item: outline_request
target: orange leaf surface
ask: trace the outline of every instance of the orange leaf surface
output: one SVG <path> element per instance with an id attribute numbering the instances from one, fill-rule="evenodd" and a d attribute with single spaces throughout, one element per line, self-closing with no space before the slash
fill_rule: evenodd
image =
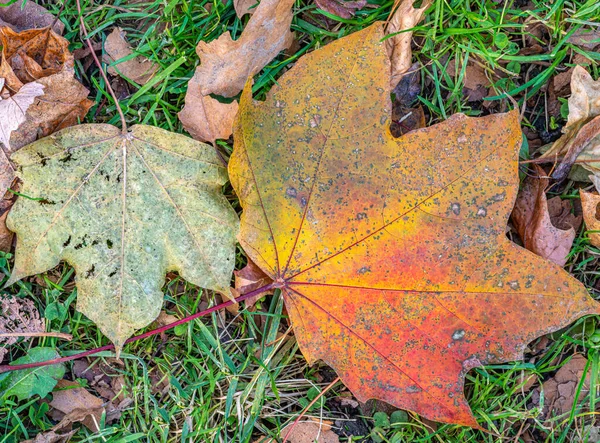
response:
<path id="1" fill-rule="evenodd" d="M 474 366 L 520 359 L 527 343 L 539 335 L 558 329 L 584 315 L 600 311 L 583 286 L 560 268 L 511 243 L 505 236 L 506 223 L 518 190 L 517 155 L 521 140 L 517 111 L 475 119 L 458 114 L 443 123 L 393 138 L 389 130 L 390 117 L 389 62 L 383 45 L 381 25 L 371 26 L 301 58 L 278 82 L 263 102 L 253 103 L 248 85 L 243 94 L 235 130 L 235 147 L 229 168 L 231 180 L 244 208 L 239 239 L 249 257 L 280 287 L 301 349 L 309 363 L 321 359 L 334 368 L 359 401 L 376 398 L 419 413 L 432 420 L 477 426 L 463 392 L 465 374 Z"/>

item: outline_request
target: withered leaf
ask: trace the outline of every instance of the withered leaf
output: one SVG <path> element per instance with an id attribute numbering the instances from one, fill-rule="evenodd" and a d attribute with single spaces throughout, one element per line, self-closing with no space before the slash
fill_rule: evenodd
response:
<path id="1" fill-rule="evenodd" d="M 183 278 L 202 287 L 227 293 L 234 265 L 235 237 L 238 226 L 237 216 L 221 192 L 227 177 L 213 147 L 155 127 L 136 125 L 124 134 L 114 126 L 97 124 L 72 127 L 29 145 L 12 155 L 23 183 L 22 193 L 35 199 L 18 199 L 8 217 L 7 226 L 17 234 L 15 266 L 8 284 L 52 268 L 63 259 L 75 267 L 78 292 L 77 309 L 94 321 L 119 349 L 134 331 L 151 323 L 159 314 L 163 299 L 162 288 L 167 270 L 179 272 Z"/>
<path id="2" fill-rule="evenodd" d="M 600 195 L 580 189 L 580 195 L 584 220 L 588 231 L 599 231 L 599 232 L 589 232 L 588 234 L 591 244 L 600 248 L 600 200 Z"/>
<path id="3" fill-rule="evenodd" d="M 360 402 L 374 397 L 434 420 L 478 426 L 463 393 L 465 375 L 472 367 L 520 359 L 526 344 L 535 337 L 558 329 L 583 315 L 600 312 L 583 285 L 559 267 L 515 245 L 505 237 L 506 223 L 518 190 L 518 153 L 522 140 L 517 111 L 478 118 L 457 115 L 442 123 L 393 138 L 388 129 L 391 111 L 389 61 L 384 47 L 382 25 L 376 24 L 302 57 L 272 88 L 264 102 L 253 103 L 250 85 L 243 92 L 234 133 L 235 147 L 229 164 L 230 178 L 244 208 L 239 239 L 248 256 L 274 281 L 272 287 L 281 289 L 298 344 L 310 364 L 320 358 L 333 367 Z"/>
<path id="4" fill-rule="evenodd" d="M 64 29 L 64 24 L 49 12 L 45 8 L 31 0 L 18 1 L 8 6 L 3 6 L 10 2 L 8 0 L 2 0 L 0 4 L 0 26 L 7 26 L 18 32 L 31 29 L 42 28 L 53 26 L 52 30 L 61 35 Z"/>
<path id="5" fill-rule="evenodd" d="M 21 333 L 26 332 L 31 333 L 44 331 L 44 324 L 40 317 L 39 313 L 32 300 L 18 298 L 14 296 L 6 295 L 8 296 L 0 296 L 0 363 L 8 352 L 10 346 L 18 341 L 19 337 L 2 335 L 5 333 Z M 29 340 L 25 336 L 22 340 Z"/>
<path id="6" fill-rule="evenodd" d="M 236 95 L 242 90 L 247 79 L 256 73 L 268 63 L 281 51 L 289 47 L 293 41 L 293 35 L 290 30 L 293 0 L 261 0 L 253 15 L 248 22 L 239 39 L 233 41 L 229 32 L 224 33 L 216 40 L 209 43 L 200 41 L 196 49 L 201 62 L 194 76 L 202 95 L 216 94 L 226 97 L 232 97 Z"/>
<path id="7" fill-rule="evenodd" d="M 53 418 L 61 421 L 62 427 L 75 422 L 80 422 L 93 432 L 98 432 L 102 414 L 104 407 L 104 401 L 92 394 L 75 382 L 62 379 L 58 382 L 53 394 L 53 398 L 49 405 L 55 410 L 48 412 L 53 414 Z"/>
<path id="8" fill-rule="evenodd" d="M 587 359 L 582 355 L 576 354 L 565 364 L 561 367 L 553 377 L 545 381 L 542 386 L 545 399 L 545 411 L 547 417 L 551 416 L 556 417 L 570 412 L 574 403 L 579 402 L 589 393 L 590 385 L 590 376 L 589 369 L 585 376 L 586 378 L 578 398 L 577 390 L 583 376 L 587 363 Z M 553 413 L 548 415 L 549 410 Z"/>
<path id="9" fill-rule="evenodd" d="M 316 5 L 321 9 L 326 11 L 339 17 L 349 19 L 353 17 L 357 11 L 365 7 L 368 1 L 364 0 L 357 0 L 353 1 L 343 0 L 315 0 Z"/>
<path id="10" fill-rule="evenodd" d="M 581 66 L 575 66 L 571 78 L 571 96 L 568 101 L 569 114 L 567 123 L 563 129 L 564 135 L 554 143 L 550 149 L 543 154 L 542 158 L 556 158 L 563 157 L 552 175 L 557 181 L 565 178 L 576 160 L 582 161 L 581 166 L 596 175 L 600 177 L 600 164 L 592 161 L 600 158 L 600 80 L 594 81 L 590 74 Z"/>
<path id="11" fill-rule="evenodd" d="M 200 86 L 197 82 L 197 78 L 195 75 L 188 84 L 188 89 L 185 98 L 185 105 L 178 116 L 184 127 L 192 136 L 196 140 L 214 143 L 216 139 L 227 139 L 231 136 L 233 129 L 233 122 L 238 109 L 238 102 L 234 101 L 228 104 L 222 103 L 212 97 L 202 95 Z"/>
<path id="12" fill-rule="evenodd" d="M 549 183 L 545 171 L 537 165 L 532 176 L 527 177 L 518 195 L 511 217 L 514 225 L 526 249 L 561 266 L 565 265 L 576 234 L 574 227 L 575 221 L 571 221 L 571 226 L 564 226 L 558 227 L 554 225 L 549 212 L 545 191 Z"/>
<path id="13" fill-rule="evenodd" d="M 116 27 L 106 39 L 104 47 L 106 53 L 104 59 L 105 63 L 110 64 L 108 72 L 113 75 L 121 75 L 139 84 L 144 85 L 152 78 L 158 69 L 158 65 L 141 56 L 136 56 L 134 59 L 129 57 L 134 53 L 126 38 L 126 34 L 120 27 Z M 119 61 L 124 58 L 128 58 L 127 60 Z"/>
<path id="14" fill-rule="evenodd" d="M 240 19 L 245 15 L 254 13 L 255 7 L 258 3 L 258 0 L 234 0 L 233 3 L 236 14 Z"/>
<path id="15" fill-rule="evenodd" d="M 431 6 L 433 0 L 424 0 L 419 8 L 414 8 L 413 4 L 416 0 L 397 0 L 394 4 L 395 11 L 386 27 L 386 34 L 390 35 L 396 34 L 386 40 L 386 47 L 391 63 L 390 89 L 394 89 L 404 74 L 410 69 L 412 62 L 412 52 L 411 48 L 412 36 L 412 31 L 408 31 L 416 26 L 422 19 L 426 10 Z"/>

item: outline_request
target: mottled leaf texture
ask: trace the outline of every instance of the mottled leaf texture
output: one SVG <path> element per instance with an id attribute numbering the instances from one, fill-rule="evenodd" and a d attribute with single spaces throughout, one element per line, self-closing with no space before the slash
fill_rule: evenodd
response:
<path id="1" fill-rule="evenodd" d="M 213 147 L 155 127 L 137 125 L 124 135 L 114 126 L 100 124 L 71 127 L 30 145 L 12 155 L 23 181 L 22 193 L 30 197 L 18 199 L 7 220 L 7 226 L 17 234 L 15 267 L 9 283 L 54 267 L 63 259 L 73 265 L 77 274 L 78 310 L 93 320 L 118 348 L 137 329 L 148 325 L 159 315 L 163 298 L 161 290 L 167 271 L 177 271 L 185 279 L 199 286 L 227 293 L 234 265 L 235 237 L 238 227 L 237 216 L 220 191 L 227 178 Z"/>
<path id="2" fill-rule="evenodd" d="M 249 257 L 280 287 L 302 352 L 311 363 L 320 358 L 334 368 L 360 401 L 375 397 L 433 420 L 478 426 L 463 393 L 464 376 L 472 367 L 520 359 L 527 343 L 539 335 L 558 329 L 583 315 L 600 311 L 583 286 L 560 268 L 511 243 L 505 236 L 506 223 L 518 189 L 517 154 L 522 141 L 517 112 L 472 119 L 458 113 L 447 121 L 394 139 L 389 131 L 390 116 L 389 63 L 383 44 L 381 25 L 374 25 L 303 57 L 275 85 L 264 102 L 253 104 L 249 85 L 243 93 L 234 135 L 235 145 L 229 168 L 231 180 L 244 208 L 239 239 Z"/>

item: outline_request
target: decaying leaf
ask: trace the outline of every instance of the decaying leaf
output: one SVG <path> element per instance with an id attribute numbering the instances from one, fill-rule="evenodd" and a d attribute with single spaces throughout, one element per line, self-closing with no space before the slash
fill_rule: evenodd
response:
<path id="1" fill-rule="evenodd" d="M 49 405 L 54 409 L 50 411 L 53 415 L 53 419 L 61 421 L 62 428 L 72 423 L 80 422 L 93 432 L 99 432 L 99 425 L 104 408 L 104 401 L 92 394 L 75 382 L 62 379 L 58 382 L 53 394 L 53 398 Z"/>
<path id="2" fill-rule="evenodd" d="M 6 27 L 0 29 L 0 43 L 2 47 L 2 60 L 0 64 L 0 77 L 5 78 L 5 89 L 12 94 L 17 92 L 27 83 L 35 81 L 44 87 L 43 97 L 38 97 L 32 106 L 26 111 L 26 120 L 12 135 L 10 141 L 11 150 L 15 151 L 25 145 L 59 130 L 78 123 L 82 120 L 93 103 L 87 99 L 88 91 L 74 77 L 74 60 L 68 49 L 68 41 L 49 29 L 32 30 L 16 33 Z"/>
<path id="3" fill-rule="evenodd" d="M 281 434 L 280 434 L 282 438 L 288 435 L 287 443 L 339 443 L 339 437 L 331 428 L 330 424 L 313 420 L 304 420 L 295 424 L 291 424 L 282 429 Z M 275 440 L 269 440 L 270 443 L 275 443 Z M 288 434 L 289 429 L 292 433 Z"/>
<path id="4" fill-rule="evenodd" d="M 42 398 L 52 391 L 57 382 L 64 376 L 65 370 L 64 363 L 14 371 L 0 374 L 0 405 L 6 398 L 15 397 L 21 401 L 32 397 L 38 395 Z M 55 349 L 46 347 L 36 347 L 29 350 L 26 355 L 15 360 L 11 363 L 15 365 L 31 363 L 50 360 L 60 357 Z"/>
<path id="5" fill-rule="evenodd" d="M 588 369 L 584 383 L 578 398 L 577 389 L 583 376 L 587 363 L 587 359 L 582 355 L 578 354 L 573 356 L 570 360 L 559 369 L 554 376 L 543 383 L 542 389 L 545 399 L 545 403 L 544 408 L 546 417 L 556 417 L 570 412 L 574 403 L 579 403 L 589 393 L 590 385 L 590 374 Z M 548 411 L 553 411 L 549 415 Z"/>
<path id="6" fill-rule="evenodd" d="M 120 27 L 116 27 L 106 39 L 104 46 L 106 53 L 103 58 L 105 63 L 110 64 L 108 72 L 113 75 L 121 75 L 139 84 L 144 85 L 152 78 L 158 69 L 157 65 L 144 57 L 138 56 L 122 61 L 119 60 L 130 57 L 134 52 L 126 39 L 126 34 Z"/>
<path id="7" fill-rule="evenodd" d="M 17 234 L 15 266 L 8 285 L 26 276 L 40 273 L 65 260 L 76 268 L 78 293 L 77 309 L 94 321 L 119 349 L 132 332 L 151 323 L 159 315 L 163 298 L 161 289 L 167 271 L 177 271 L 185 279 L 202 287 L 227 293 L 235 259 L 235 235 L 238 225 L 237 216 L 220 190 L 227 178 L 213 147 L 155 127 L 137 125 L 124 134 L 113 126 L 97 124 L 72 127 L 29 145 L 12 156 L 23 182 L 22 192 L 34 199 L 18 199 L 7 220 L 7 226 Z"/>
<path id="8" fill-rule="evenodd" d="M 196 140 L 214 143 L 216 139 L 227 139 L 231 136 L 233 129 L 233 122 L 238 109 L 238 102 L 234 101 L 228 104 L 222 103 L 208 95 L 202 95 L 200 86 L 197 82 L 197 78 L 195 75 L 188 84 L 188 89 L 185 98 L 185 105 L 178 116 L 184 127 L 192 136 Z"/>
<path id="9" fill-rule="evenodd" d="M 460 114 L 430 128 L 417 130 L 395 140 L 388 130 L 391 109 L 389 64 L 380 24 L 374 26 L 338 40 L 301 58 L 272 88 L 264 102 L 253 103 L 249 85 L 243 93 L 234 133 L 235 147 L 229 164 L 230 178 L 244 208 L 239 239 L 247 254 L 274 282 L 273 287 L 280 288 L 302 353 L 311 364 L 320 358 L 333 367 L 360 402 L 373 397 L 419 413 L 433 420 L 478 426 L 463 394 L 464 376 L 472 367 L 520 359 L 526 344 L 535 337 L 560 328 L 583 315 L 600 312 L 582 284 L 560 268 L 515 245 L 505 237 L 506 223 L 518 189 L 518 153 L 522 140 L 517 111 L 473 119 Z"/>
<path id="10" fill-rule="evenodd" d="M 545 191 L 549 183 L 548 179 L 544 170 L 538 166 L 534 170 L 534 175 L 527 177 L 519 193 L 511 216 L 514 225 L 523 243 L 524 247 L 538 255 L 559 265 L 564 266 L 576 235 L 576 228 L 581 224 L 581 220 L 574 217 L 570 212 L 570 202 L 565 202 L 569 207 L 565 210 L 567 217 L 563 217 L 559 227 L 556 218 L 552 220 L 549 211 L 549 202 L 546 197 Z M 552 199 L 558 207 L 562 208 L 562 200 L 557 196 Z"/>
<path id="11" fill-rule="evenodd" d="M 268 63 L 281 51 L 289 47 L 293 41 L 293 35 L 290 30 L 293 0 L 261 0 L 253 15 L 248 22 L 239 39 L 233 41 L 229 32 L 224 33 L 216 40 L 209 43 L 200 41 L 196 49 L 202 64 L 196 69 L 195 80 L 200 86 L 201 95 L 217 94 L 226 97 L 231 97 L 236 95 L 242 90 L 247 79 L 256 73 Z"/>
<path id="12" fill-rule="evenodd" d="M 234 8 L 238 17 L 241 18 L 245 15 L 254 13 L 255 7 L 259 1 L 257 0 L 234 0 L 233 2 Z"/>
<path id="13" fill-rule="evenodd" d="M 357 11 L 365 7 L 368 1 L 364 0 L 357 0 L 353 1 L 343 0 L 315 0 L 316 5 L 321 9 L 337 16 L 343 18 L 349 19 L 353 17 Z"/>
<path id="14" fill-rule="evenodd" d="M 580 195 L 584 220 L 588 231 L 599 231 L 599 232 L 589 232 L 588 234 L 591 244 L 599 248 L 600 246 L 600 195 L 580 189 Z"/>
<path id="15" fill-rule="evenodd" d="M 248 259 L 247 265 L 239 271 L 234 271 L 235 279 L 235 298 L 250 292 L 267 286 L 272 283 L 271 278 L 263 272 L 261 268 L 256 265 L 251 259 Z M 266 290 L 263 294 L 258 294 L 254 297 L 246 300 L 245 303 L 246 307 L 253 306 L 257 300 L 266 295 L 273 293 L 273 290 Z"/>
<path id="16" fill-rule="evenodd" d="M 52 430 L 45 432 L 41 432 L 36 435 L 34 439 L 30 440 L 26 440 L 21 443 L 65 443 L 69 441 L 74 434 L 78 432 L 78 429 L 75 429 L 68 432 L 63 433 L 59 433 L 54 430 Z"/>
<path id="17" fill-rule="evenodd" d="M 10 2 L 7 0 L 1 0 L 0 5 L 0 26 L 7 26 L 18 32 L 31 29 L 44 28 L 52 26 L 54 31 L 59 34 L 62 34 L 65 25 L 43 7 L 37 4 L 33 0 L 18 1 L 8 6 L 3 6 Z"/>
<path id="18" fill-rule="evenodd" d="M 600 162 L 591 162 L 600 158 L 600 81 L 594 81 L 589 73 L 582 66 L 575 66 L 571 78 L 571 96 L 568 100 L 569 114 L 567 123 L 563 129 L 564 135 L 554 143 L 550 149 L 543 154 L 542 158 L 556 158 L 563 157 L 551 176 L 557 180 L 563 180 L 569 173 L 573 164 L 577 160 L 582 161 L 581 166 L 590 171 L 596 176 L 600 176 Z"/>
<path id="19" fill-rule="evenodd" d="M 11 133 L 19 127 L 26 119 L 26 111 L 33 103 L 36 97 L 43 95 L 44 86 L 35 82 L 24 84 L 16 94 L 3 100 L 0 95 L 0 142 L 3 146 L 1 147 L 9 151 L 10 149 L 10 139 Z M 3 88 L 5 80 L 0 77 L 0 92 Z M 3 154 L 1 162 L 8 162 L 7 154 Z M 0 164 L 0 178 L 5 166 Z M 0 181 L 4 181 L 1 177 Z M 13 177 L 10 177 L 11 182 Z"/>
<path id="20" fill-rule="evenodd" d="M 31 300 L 18 298 L 8 295 L 6 296 L 0 296 L 0 363 L 8 351 L 8 347 L 18 341 L 20 337 L 12 336 L 2 336 L 2 333 L 40 332 L 44 331 L 44 324 L 40 317 L 39 312 Z"/>
<path id="21" fill-rule="evenodd" d="M 419 8 L 414 8 L 413 4 L 416 0 L 396 0 L 394 4 L 395 11 L 387 25 L 386 30 L 386 35 L 396 34 L 386 40 L 386 47 L 391 63 L 390 89 L 394 89 L 403 75 L 410 69 L 412 62 L 412 52 L 411 48 L 412 32 L 407 30 L 414 28 L 422 19 L 425 12 L 431 4 L 433 0 L 424 0 Z"/>

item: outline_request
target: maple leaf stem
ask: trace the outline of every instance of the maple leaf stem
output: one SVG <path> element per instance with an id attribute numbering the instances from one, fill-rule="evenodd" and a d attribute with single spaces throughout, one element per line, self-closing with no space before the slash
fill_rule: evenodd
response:
<path id="1" fill-rule="evenodd" d="M 159 334 L 175 327 L 189 322 L 250 298 L 270 290 L 274 288 L 274 283 L 269 284 L 249 292 L 233 300 L 229 300 L 166 325 L 136 336 L 132 337 L 125 341 L 126 344 Z M 69 356 L 43 361 L 17 365 L 0 365 L 0 374 L 13 371 L 33 368 L 62 363 L 78 359 L 101 352 L 114 349 L 114 345 L 110 344 Z"/>
<path id="2" fill-rule="evenodd" d="M 83 16 L 80 0 L 76 0 L 77 9 L 80 21 L 80 30 L 84 37 L 84 40 L 88 47 L 95 63 L 98 67 L 101 75 L 111 96 L 113 99 L 122 124 L 122 132 L 124 135 L 127 131 L 127 126 L 125 118 L 119 102 L 113 89 L 102 67 L 102 65 L 97 56 L 88 35 Z"/>

